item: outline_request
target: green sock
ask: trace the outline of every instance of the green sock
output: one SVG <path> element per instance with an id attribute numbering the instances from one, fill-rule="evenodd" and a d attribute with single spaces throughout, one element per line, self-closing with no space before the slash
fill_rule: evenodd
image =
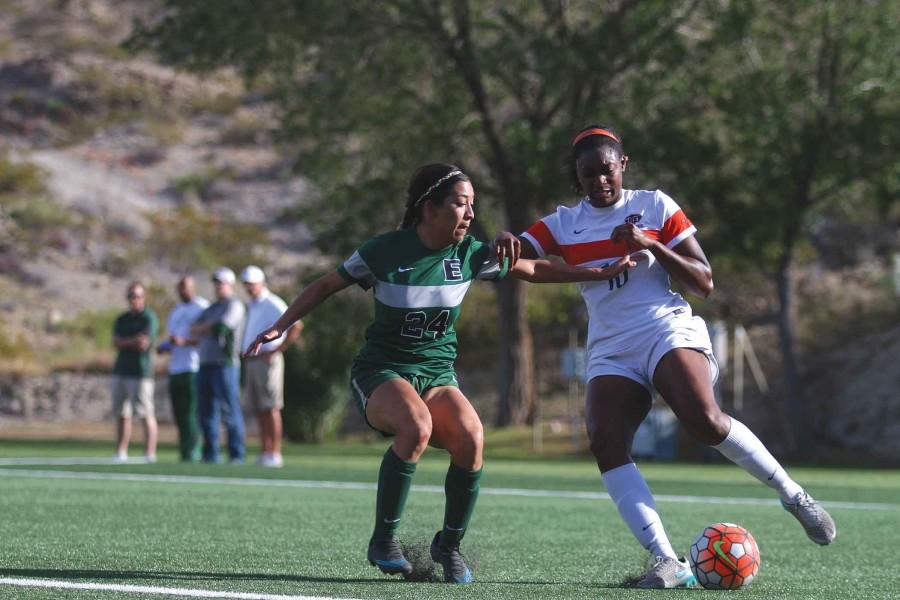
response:
<path id="1" fill-rule="evenodd" d="M 480 488 L 479 484 L 483 469 L 472 471 L 461 468 L 451 463 L 446 476 L 445 487 L 446 501 L 444 523 L 440 543 L 441 547 L 448 547 L 457 546 L 463 538 L 473 512 Z"/>
<path id="2" fill-rule="evenodd" d="M 416 463 L 402 461 L 390 446 L 385 454 L 379 472 L 376 507 L 376 521 L 372 539 L 383 539 L 393 537 L 398 529 L 410 488 L 413 475 L 416 469 Z"/>

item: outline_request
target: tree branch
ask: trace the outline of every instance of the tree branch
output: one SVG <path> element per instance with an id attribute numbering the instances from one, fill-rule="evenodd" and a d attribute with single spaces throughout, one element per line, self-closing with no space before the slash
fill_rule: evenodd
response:
<path id="1" fill-rule="evenodd" d="M 471 26 L 467 0 L 454 0 L 453 5 L 454 21 L 457 31 L 455 36 L 450 33 L 442 22 L 438 3 L 422 0 L 415 0 L 420 12 L 439 41 L 441 48 L 456 66 L 468 89 L 474 106 L 480 117 L 480 125 L 489 149 L 488 161 L 493 165 L 493 169 L 505 190 L 513 190 L 515 186 L 515 179 L 511 162 L 499 136 L 498 129 L 489 106 L 489 102 L 471 40 Z M 429 4 L 436 7 L 435 13 L 428 10 Z"/>

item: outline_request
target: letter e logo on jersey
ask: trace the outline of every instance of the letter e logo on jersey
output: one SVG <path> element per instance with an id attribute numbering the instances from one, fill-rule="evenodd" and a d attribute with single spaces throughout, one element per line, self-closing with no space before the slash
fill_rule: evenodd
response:
<path id="1" fill-rule="evenodd" d="M 629 215 L 624 219 L 625 223 L 634 224 L 636 224 L 641 221 L 643 215 L 635 213 L 637 214 L 633 214 Z"/>
<path id="2" fill-rule="evenodd" d="M 458 259 L 444 259 L 443 263 L 445 274 L 445 281 L 462 281 L 463 277 L 461 267 L 461 261 Z"/>

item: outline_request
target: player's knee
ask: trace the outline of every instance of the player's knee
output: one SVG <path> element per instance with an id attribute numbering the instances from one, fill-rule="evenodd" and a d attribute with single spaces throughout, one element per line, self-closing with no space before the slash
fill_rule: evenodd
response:
<path id="1" fill-rule="evenodd" d="M 730 423 L 730 419 L 717 406 L 706 410 L 696 411 L 688 420 L 682 420 L 683 424 L 691 435 L 700 442 L 709 445 L 715 445 L 720 443 L 728 434 Z"/>
<path id="2" fill-rule="evenodd" d="M 397 433 L 397 437 L 402 439 L 411 449 L 414 456 L 418 457 L 425 451 L 432 433 L 432 423 L 429 415 L 426 413 L 410 420 L 408 424 Z"/>
<path id="3" fill-rule="evenodd" d="M 477 419 L 473 419 L 464 425 L 463 432 L 463 438 L 474 447 L 481 448 L 483 444 L 484 435 L 482 423 Z"/>
<path id="4" fill-rule="evenodd" d="M 608 434 L 598 430 L 589 432 L 589 447 L 592 454 L 601 466 L 611 461 L 615 461 L 618 456 L 628 453 L 627 443 L 619 436 Z"/>
<path id="5" fill-rule="evenodd" d="M 454 443 L 455 448 L 452 454 L 456 454 L 460 458 L 467 463 L 474 463 L 479 462 L 483 449 L 483 427 L 479 420 L 471 423 L 466 423 Z"/>

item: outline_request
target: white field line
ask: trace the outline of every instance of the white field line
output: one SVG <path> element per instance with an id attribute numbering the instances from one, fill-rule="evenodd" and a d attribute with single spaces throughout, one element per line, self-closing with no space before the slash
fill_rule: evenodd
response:
<path id="1" fill-rule="evenodd" d="M 275 479 L 143 474 L 14 469 L 0 469 L 0 476 L 29 478 L 130 481 L 169 483 L 294 488 L 363 490 L 373 491 L 377 488 L 375 483 Z M 480 491 L 481 495 L 580 499 L 593 500 L 610 500 L 609 494 L 601 492 L 484 487 Z M 692 504 L 719 504 L 765 506 L 779 506 L 778 500 L 772 499 L 658 494 L 654 497 L 659 501 Z M 900 510 L 900 504 L 869 502 L 821 501 L 826 507 L 857 510 Z M 412 491 L 444 494 L 444 486 L 424 485 L 412 485 Z"/>
<path id="2" fill-rule="evenodd" d="M 55 466 L 88 465 L 109 465 L 132 464 L 148 464 L 148 459 L 141 457 L 122 459 L 111 457 L 61 457 L 59 458 L 10 458 L 0 459 L 0 466 Z"/>
<path id="3" fill-rule="evenodd" d="M 146 594 L 165 595 L 181 597 L 212 598 L 218 598 L 248 600 L 351 600 L 328 597 L 287 595 L 247 592 L 232 592 L 185 588 L 177 588 L 120 584 L 79 583 L 57 580 L 10 578 L 0 578 L 0 585 L 57 589 L 68 589 L 98 591 L 107 591 Z"/>

